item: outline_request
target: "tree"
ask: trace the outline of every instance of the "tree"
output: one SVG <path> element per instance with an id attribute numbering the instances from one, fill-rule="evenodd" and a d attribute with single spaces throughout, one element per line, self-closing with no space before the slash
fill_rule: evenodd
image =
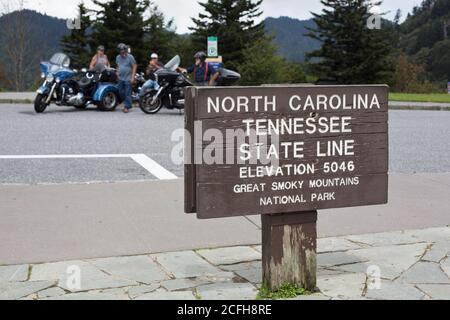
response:
<path id="1" fill-rule="evenodd" d="M 132 53 L 141 69 L 145 68 L 148 63 L 150 52 L 158 52 L 164 59 L 170 59 L 174 52 L 174 40 L 175 34 L 172 28 L 172 21 L 166 22 L 164 16 L 153 2 L 149 0 L 114 0 L 106 2 L 98 0 L 94 0 L 94 4 L 100 8 L 96 11 L 96 21 L 93 26 L 94 31 L 92 37 L 92 46 L 104 45 L 108 55 L 113 62 L 118 53 L 116 48 L 119 43 L 124 43 L 130 46 Z"/>
<path id="2" fill-rule="evenodd" d="M 400 27 L 401 20 L 402 16 L 402 12 L 401 9 L 398 9 L 396 12 L 396 14 L 394 18 L 394 24 L 397 26 L 395 27 Z"/>
<path id="3" fill-rule="evenodd" d="M 147 20 L 144 16 L 149 10 L 152 3 L 148 0 L 118 0 L 106 1 L 94 0 L 93 2 L 99 9 L 95 11 L 96 15 L 96 20 L 93 26 L 94 30 L 92 37 L 92 46 L 105 45 L 107 55 L 108 55 L 113 63 L 117 54 L 117 47 L 119 43 L 125 43 L 131 47 L 132 53 L 139 64 L 146 65 L 148 52 L 146 53 L 144 36 L 147 24 Z"/>
<path id="4" fill-rule="evenodd" d="M 321 0 L 325 7 L 321 14 L 313 14 L 317 29 L 311 29 L 309 36 L 321 42 L 322 48 L 307 55 L 312 64 L 311 68 L 318 77 L 329 80 L 333 80 L 341 84 L 357 84 L 390 82 L 394 69 L 392 61 L 392 48 L 389 42 L 390 37 L 386 31 L 376 29 L 370 30 L 367 26 L 367 21 L 372 14 L 370 13 L 372 6 L 380 5 L 381 1 L 374 4 L 367 0 Z"/>
<path id="5" fill-rule="evenodd" d="M 7 18 L 0 29 L 0 38 L 2 42 L 0 49 L 0 59 L 4 65 L 4 86 L 15 91 L 22 91 L 27 89 L 27 83 L 33 68 L 33 56 L 37 54 L 39 50 L 33 50 L 31 43 L 30 32 L 32 28 L 29 17 L 29 12 L 24 9 L 24 0 L 0 0 L 1 10 Z"/>
<path id="6" fill-rule="evenodd" d="M 424 66 L 416 64 L 410 61 L 410 59 L 404 53 L 400 53 L 397 59 L 396 64 L 396 70 L 392 87 L 393 92 L 414 92 L 414 90 L 420 86 L 419 77 L 424 71 Z"/>
<path id="7" fill-rule="evenodd" d="M 219 54 L 223 57 L 225 62 L 229 68 L 238 70 L 241 65 L 245 63 L 245 57 L 244 52 L 260 41 L 265 37 L 264 24 L 255 22 L 262 14 L 260 7 L 263 0 L 250 1 L 252 0 L 209 0 L 204 3 L 200 3 L 204 10 L 198 17 L 193 19 L 195 26 L 190 29 L 193 31 L 193 41 L 198 50 L 205 50 L 208 36 L 217 36 L 219 39 Z"/>
<path id="8" fill-rule="evenodd" d="M 416 93 L 425 93 L 442 92 L 443 87 L 442 84 L 433 83 L 428 79 L 429 77 L 425 69 L 425 65 L 421 64 L 407 56 L 405 53 L 401 52 L 396 61 L 396 69 L 393 83 L 390 85 L 393 92 Z"/>
<path id="9" fill-rule="evenodd" d="M 81 2 L 78 7 L 79 16 L 78 17 L 80 23 L 79 26 L 81 28 L 76 28 L 72 29 L 69 35 L 65 36 L 61 39 L 61 45 L 63 50 L 71 59 L 71 63 L 72 67 L 79 69 L 87 67 L 90 61 L 93 51 L 89 44 L 90 44 L 90 40 L 89 29 L 91 26 L 91 20 L 88 11 L 83 2 Z"/>
<path id="10" fill-rule="evenodd" d="M 255 85 L 279 83 L 282 81 L 281 77 L 282 67 L 284 67 L 282 58 L 276 56 L 276 50 L 274 46 L 267 42 L 266 38 L 263 38 L 251 47 L 244 51 L 245 62 L 240 65 L 240 72 L 242 77 L 241 84 L 244 85 Z"/>
<path id="11" fill-rule="evenodd" d="M 276 48 L 272 43 L 270 38 L 264 37 L 254 44 L 254 46 L 247 49 L 244 53 L 245 62 L 239 66 L 242 78 L 241 85 L 281 84 L 296 83 L 301 83 L 306 81 L 306 78 L 300 65 L 295 63 L 288 63 L 282 58 L 276 54 Z"/>
<path id="12" fill-rule="evenodd" d="M 187 64 L 191 61 L 193 61 L 194 53 L 196 52 L 195 47 L 193 43 L 192 38 L 190 35 L 175 35 L 173 39 L 175 53 L 180 55 L 182 63 L 182 64 L 186 65 Z"/>
<path id="13" fill-rule="evenodd" d="M 0 92 L 4 90 L 6 86 L 7 82 L 7 76 L 2 64 L 0 64 Z"/>
<path id="14" fill-rule="evenodd" d="M 166 21 L 164 14 L 159 10 L 157 6 L 152 4 L 149 9 L 150 13 L 150 16 L 146 22 L 145 35 L 145 49 L 147 53 L 154 52 L 158 53 L 158 54 L 162 60 L 167 61 L 177 54 L 178 41 L 179 37 L 174 31 L 173 20 Z"/>
<path id="15" fill-rule="evenodd" d="M 192 41 L 197 51 L 204 50 L 208 36 L 217 36 L 219 40 L 219 53 L 224 59 L 225 64 L 228 68 L 239 71 L 242 77 L 240 84 L 245 85 L 253 85 L 300 82 L 304 82 L 305 78 L 302 68 L 296 64 L 288 64 L 285 60 L 278 56 L 276 48 L 272 42 L 272 38 L 266 35 L 264 22 L 255 21 L 262 15 L 261 6 L 262 0 L 210 0 L 200 4 L 204 10 L 197 19 L 192 19 L 196 27 L 190 28 L 193 32 Z"/>
<path id="16" fill-rule="evenodd" d="M 441 41 L 436 43 L 430 51 L 428 57 L 428 63 L 427 70 L 432 74 L 431 79 L 432 80 L 443 83 L 447 83 L 450 79 L 450 58 L 449 60 L 450 52 L 450 40 Z"/>
<path id="17" fill-rule="evenodd" d="M 424 74 L 428 80 L 435 82 L 437 91 L 442 91 L 441 87 L 447 84 L 450 79 L 450 53 L 449 48 L 450 38 L 449 33 L 450 29 L 450 1 L 446 0 L 428 0 L 423 2 L 415 11 L 414 15 L 409 16 L 401 26 L 401 35 L 400 48 L 407 54 L 411 61 L 424 66 L 426 72 Z"/>

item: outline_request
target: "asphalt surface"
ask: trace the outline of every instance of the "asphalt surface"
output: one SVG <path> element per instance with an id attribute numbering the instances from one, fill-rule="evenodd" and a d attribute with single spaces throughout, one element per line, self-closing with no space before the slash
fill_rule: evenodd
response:
<path id="1" fill-rule="evenodd" d="M 390 173 L 437 173 L 450 172 L 450 112 L 446 111 L 390 111 Z"/>
<path id="2" fill-rule="evenodd" d="M 176 180 L 95 184 L 72 184 L 17 186 L 0 185 L 0 265 L 7 265 L 132 255 L 255 244 L 261 244 L 261 218 L 256 216 L 206 220 L 198 220 L 195 214 L 183 214 L 183 179 Z M 390 176 L 389 205 L 319 211 L 318 236 L 322 238 L 326 237 L 440 227 L 450 225 L 450 174 L 395 174 Z"/>
<path id="3" fill-rule="evenodd" d="M 165 110 L 158 115 L 148 116 L 137 109 L 126 115 L 121 112 L 105 113 L 91 109 L 80 111 L 69 108 L 50 107 L 45 114 L 36 115 L 31 105 L 0 105 L 0 265 L 31 262 L 40 262 L 137 254 L 260 243 L 260 217 L 240 217 L 231 219 L 197 220 L 195 215 L 183 215 L 183 166 L 171 160 L 172 149 L 181 141 L 170 141 L 174 132 L 183 128 L 184 118 L 179 112 Z M 450 224 L 449 208 L 450 168 L 450 112 L 428 111 L 391 111 L 390 116 L 390 149 L 391 173 L 389 205 L 324 211 L 319 212 L 319 237 L 445 226 Z M 158 175 L 167 176 L 164 170 L 181 179 L 160 181 Z M 55 155 L 63 155 L 58 158 L 48 158 Z"/>
<path id="4" fill-rule="evenodd" d="M 19 155 L 25 156 L 38 155 L 89 155 L 90 159 L 0 159 L 0 184 L 43 184 L 130 181 L 140 181 L 157 180 L 153 174 L 129 158 L 95 158 L 95 155 L 111 155 L 144 154 L 178 177 L 182 177 L 184 173 L 183 166 L 173 162 L 171 156 L 173 148 L 180 144 L 180 140 L 172 141 L 172 135 L 183 128 L 184 118 L 178 111 L 163 110 L 160 114 L 149 116 L 136 109 L 127 116 L 119 111 L 108 113 L 100 112 L 93 108 L 83 111 L 52 106 L 43 114 L 35 114 L 32 105 L 0 105 L 0 156 Z M 450 112 L 428 111 L 390 111 L 390 173 L 429 173 L 450 172 Z"/>
<path id="5" fill-rule="evenodd" d="M 0 159 L 0 184 L 32 184 L 102 182 L 156 180 L 155 176 L 130 159 L 94 158 L 98 155 L 145 154 L 177 176 L 182 176 L 184 172 L 183 165 L 175 165 L 171 159 L 172 148 L 181 142 L 171 142 L 172 133 L 183 128 L 184 118 L 178 111 L 164 110 L 156 116 L 149 116 L 136 109 L 126 115 L 119 111 L 108 113 L 100 112 L 93 108 L 81 111 L 71 108 L 51 107 L 43 114 L 35 114 L 32 105 L 0 105 L 0 156 L 19 155 L 25 156 L 36 155 L 89 155 L 94 157 L 89 159 Z"/>

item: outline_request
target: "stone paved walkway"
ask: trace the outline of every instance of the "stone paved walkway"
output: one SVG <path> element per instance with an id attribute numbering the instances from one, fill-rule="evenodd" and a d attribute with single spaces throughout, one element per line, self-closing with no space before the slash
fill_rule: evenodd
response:
<path id="1" fill-rule="evenodd" d="M 144 300 L 191 300 L 195 299 L 214 300 L 250 300 L 256 298 L 261 282 L 261 249 L 258 245 L 215 249 L 165 253 L 150 255 L 17 266 L 0 266 L 0 300 L 10 299 L 125 300 L 131 299 Z M 408 299 L 416 300 L 450 299 L 450 227 L 443 228 L 320 239 L 318 261 L 318 292 L 310 296 L 299 297 L 299 299 Z M 76 281 L 79 273 L 81 282 Z"/>

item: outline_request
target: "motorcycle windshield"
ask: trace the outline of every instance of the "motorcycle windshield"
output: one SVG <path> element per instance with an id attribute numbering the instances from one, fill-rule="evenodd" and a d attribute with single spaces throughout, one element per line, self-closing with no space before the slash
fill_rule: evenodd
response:
<path id="1" fill-rule="evenodd" d="M 52 58 L 48 61 L 52 64 L 60 67 L 64 67 L 66 68 L 70 67 L 70 63 L 71 61 L 69 57 L 66 54 L 62 53 L 57 53 L 52 56 Z"/>
<path id="2" fill-rule="evenodd" d="M 165 69 L 171 70 L 172 71 L 176 71 L 179 67 L 181 63 L 181 59 L 179 55 L 178 55 L 173 58 L 165 65 Z"/>

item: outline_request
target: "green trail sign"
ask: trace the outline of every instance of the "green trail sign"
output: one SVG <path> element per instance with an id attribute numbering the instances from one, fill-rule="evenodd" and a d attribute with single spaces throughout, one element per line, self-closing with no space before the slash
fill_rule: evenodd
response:
<path id="1" fill-rule="evenodd" d="M 208 56 L 210 57 L 214 57 L 214 58 L 219 56 L 218 51 L 218 37 L 208 37 L 208 45 L 207 43 L 208 51 Z"/>

